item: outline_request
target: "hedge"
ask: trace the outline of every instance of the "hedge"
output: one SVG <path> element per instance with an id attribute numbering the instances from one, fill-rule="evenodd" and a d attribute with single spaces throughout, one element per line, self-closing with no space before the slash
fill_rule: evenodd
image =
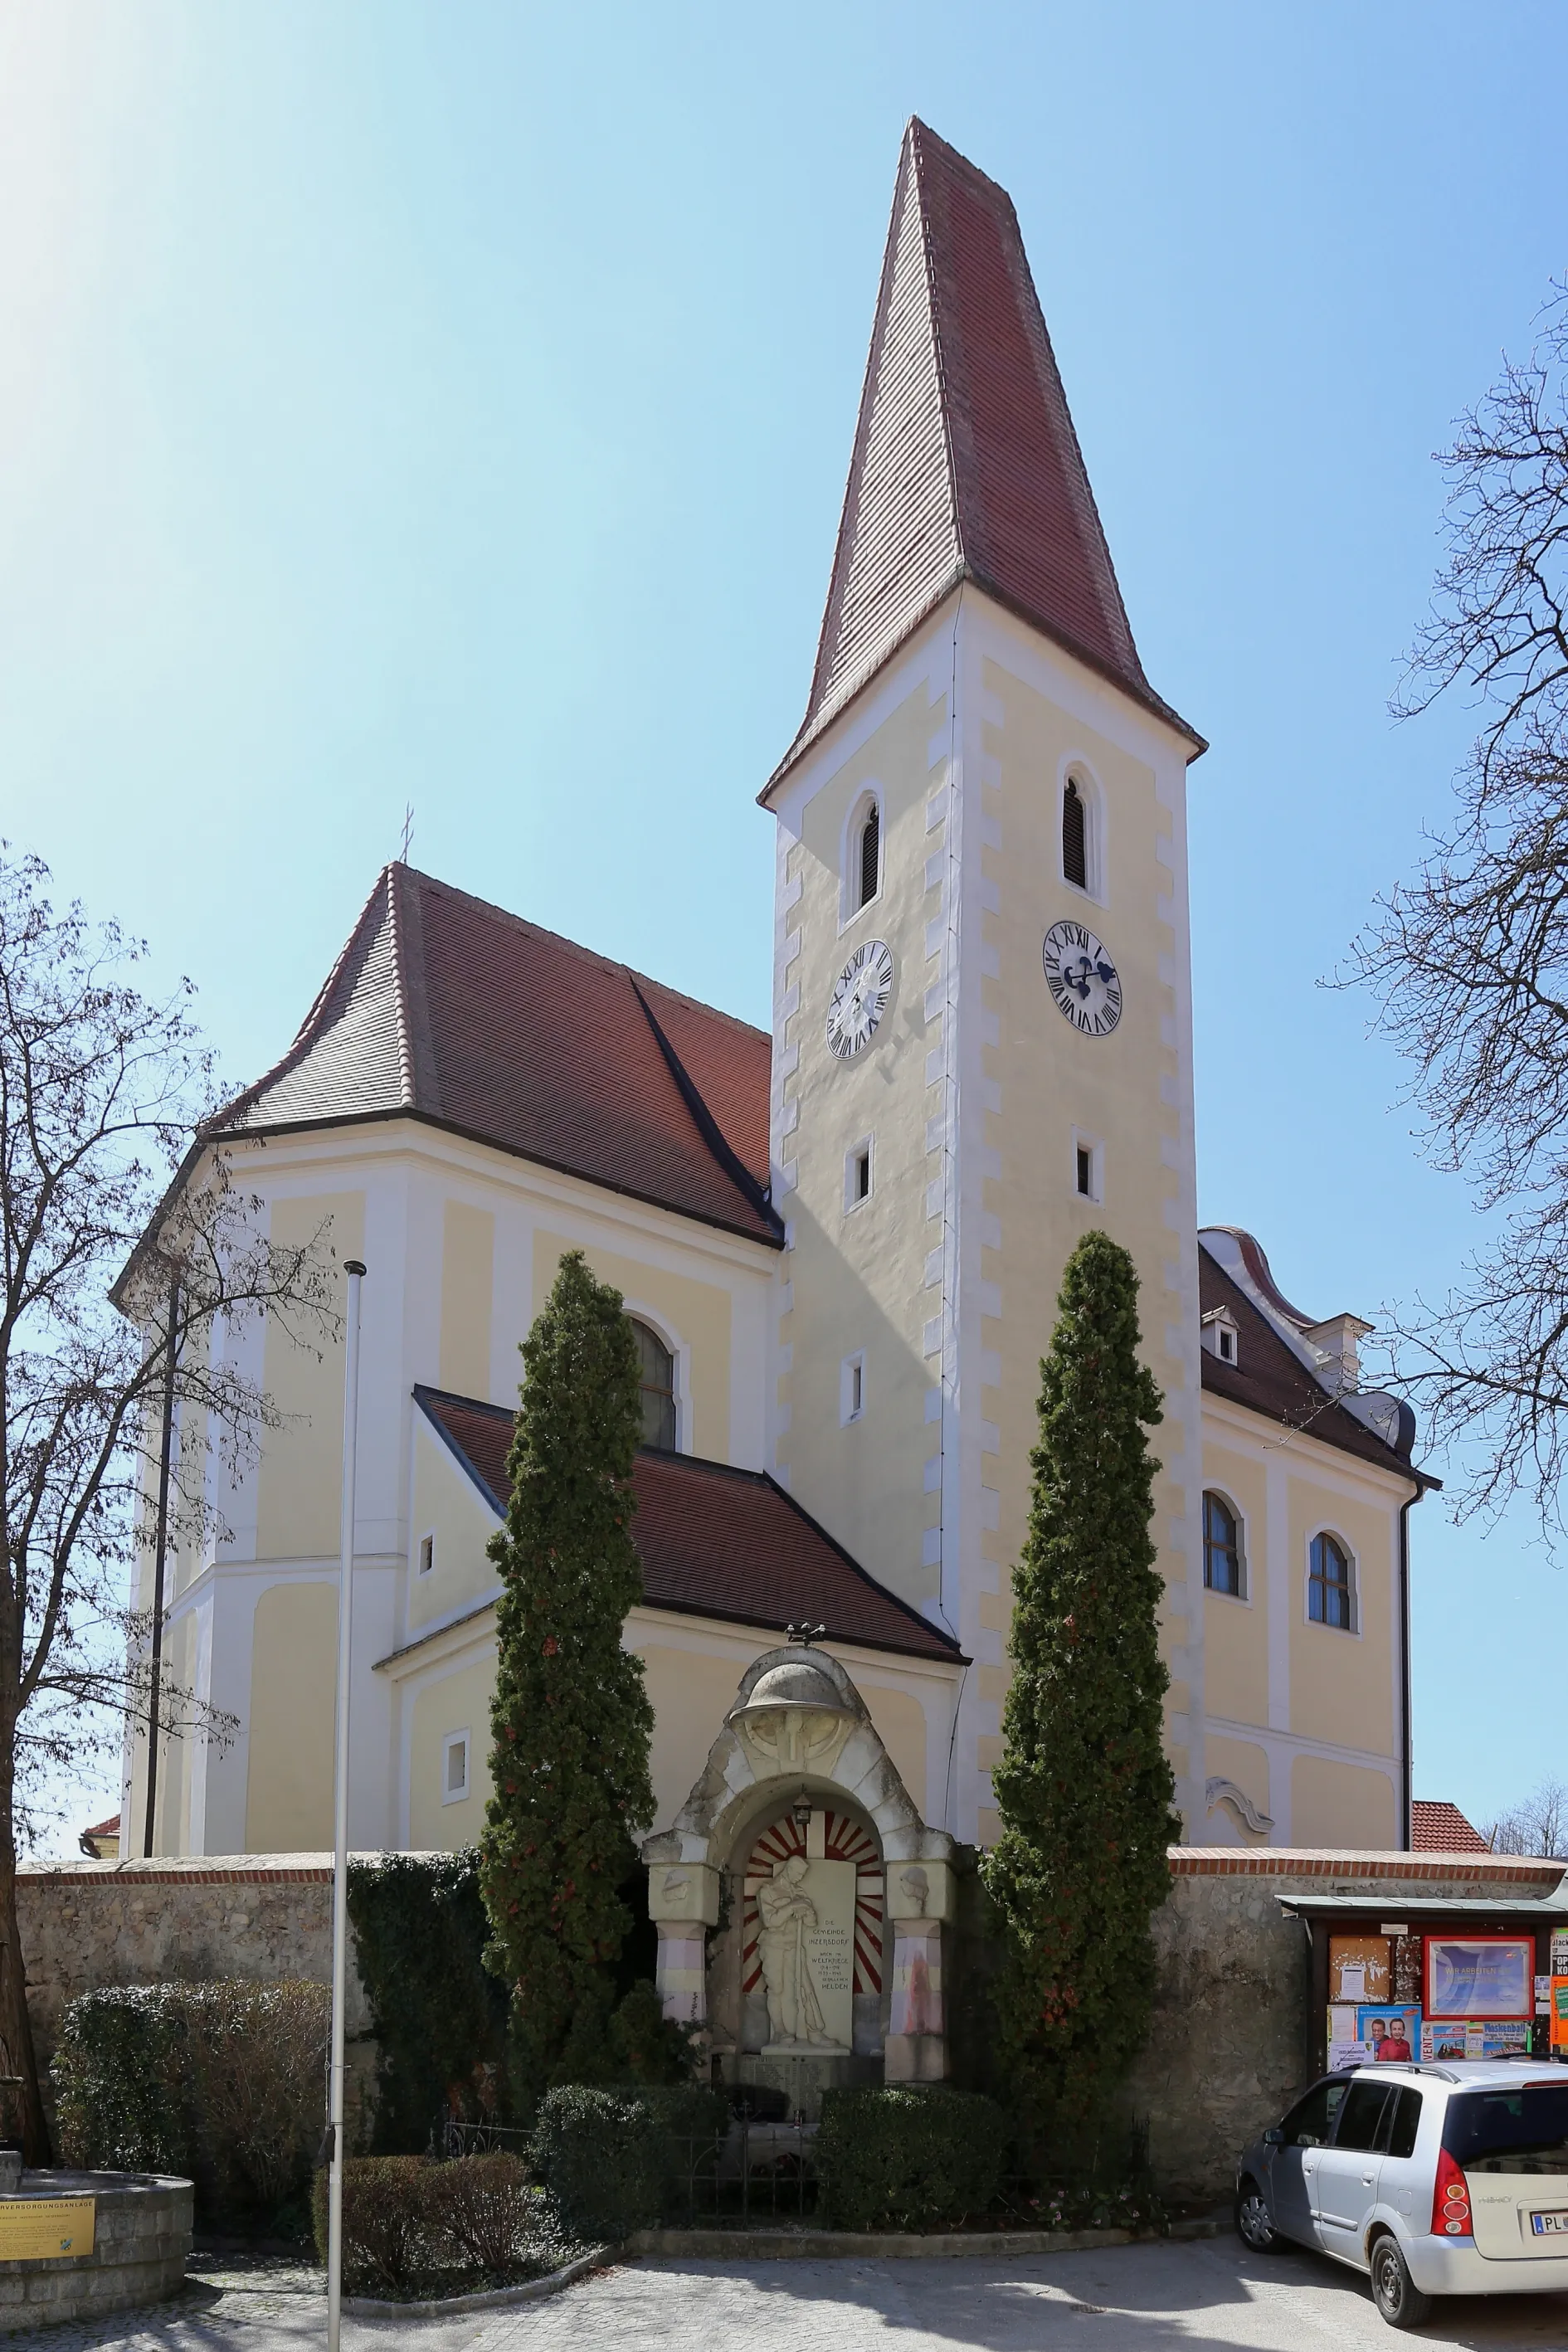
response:
<path id="1" fill-rule="evenodd" d="M 479 1890 L 477 1851 L 472 1848 L 444 1854 L 394 1854 L 350 1864 L 348 1900 L 358 1972 L 371 2010 L 379 2051 L 373 2147 L 379 2153 L 423 2153 L 438 2116 L 450 2114 L 470 2120 L 492 2119 L 509 2109 L 506 2074 L 508 2003 L 505 1987 L 484 1969 L 481 1957 L 489 1930 Z"/>
<path id="2" fill-rule="evenodd" d="M 343 2283 L 346 2293 L 396 2299 L 513 2282 L 554 2265 L 563 2252 L 522 2159 L 502 2153 L 487 2153 L 442 2163 L 413 2155 L 349 2158 L 343 2169 Z M 328 2177 L 324 2170 L 316 2176 L 313 2208 L 318 2252 L 326 2261 Z"/>
<path id="3" fill-rule="evenodd" d="M 584 2242 L 619 2243 L 635 2230 L 654 2226 L 666 2215 L 680 2212 L 694 2156 L 700 2162 L 709 2144 L 718 2145 L 729 2124 L 729 2108 L 722 2094 L 698 2084 L 668 2088 L 604 2088 L 568 2084 L 547 2092 L 541 2102 L 530 2152 L 568 2231 Z"/>
<path id="4" fill-rule="evenodd" d="M 821 2212 L 830 2225 L 840 2229 L 920 2231 L 953 2226 L 991 2208 L 1001 2186 L 1009 2133 L 1001 2107 L 984 2095 L 944 2086 L 826 2090 L 815 2144 Z"/>
<path id="5" fill-rule="evenodd" d="M 229 1979 L 94 1990 L 68 2006 L 51 2070 L 64 2162 L 76 2166 L 175 2173 L 194 2179 L 204 2218 L 267 2219 L 275 2226 L 303 2225 L 302 2201 L 322 2124 L 331 1997 L 324 1987 L 298 1980 L 267 1984 Z"/>

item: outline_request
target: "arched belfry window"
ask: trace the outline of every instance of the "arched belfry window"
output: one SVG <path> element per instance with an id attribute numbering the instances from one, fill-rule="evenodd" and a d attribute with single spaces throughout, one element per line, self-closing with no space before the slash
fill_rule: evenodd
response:
<path id="1" fill-rule="evenodd" d="M 880 868 L 879 811 L 874 800 L 870 804 L 860 829 L 858 847 L 858 906 L 864 906 L 876 897 L 879 887 Z"/>
<path id="2" fill-rule="evenodd" d="M 1062 865 L 1064 877 L 1070 883 L 1085 890 L 1089 888 L 1088 820 L 1084 793 L 1077 780 L 1068 776 L 1064 790 L 1062 806 Z"/>
<path id="3" fill-rule="evenodd" d="M 637 1349 L 642 1412 L 642 1444 L 665 1452 L 677 1450 L 677 1418 L 674 1357 L 655 1331 L 640 1320 L 631 1318 L 632 1328 Z"/>

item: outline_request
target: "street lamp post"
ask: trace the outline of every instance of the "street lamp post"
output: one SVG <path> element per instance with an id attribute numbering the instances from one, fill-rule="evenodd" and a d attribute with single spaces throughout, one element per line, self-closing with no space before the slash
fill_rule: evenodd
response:
<path id="1" fill-rule="evenodd" d="M 340 2352 L 342 2291 L 346 1958 L 352 1605 L 356 1482 L 361 1285 L 367 1269 L 360 1260 L 351 1259 L 344 1265 L 348 1279 L 346 1333 L 336 1713 L 331 2025 L 329 2094 L 329 2141 L 328 2352 Z"/>

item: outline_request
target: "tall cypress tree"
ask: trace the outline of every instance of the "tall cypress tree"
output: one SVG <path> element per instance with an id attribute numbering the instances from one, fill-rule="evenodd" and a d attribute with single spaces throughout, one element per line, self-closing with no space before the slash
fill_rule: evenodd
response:
<path id="1" fill-rule="evenodd" d="M 634 1857 L 629 1838 L 655 1811 L 648 1765 L 652 1717 L 640 1661 L 622 1649 L 622 1627 L 642 1591 L 642 1570 L 630 1528 L 636 1501 L 629 1483 L 641 1429 L 636 1344 L 617 1291 L 595 1280 L 580 1251 L 564 1255 L 548 1300 L 521 1349 L 526 1372 L 509 1465 L 511 1490 L 505 1527 L 489 1547 L 502 1579 L 489 1800 L 480 1850 L 480 1884 L 493 1934 L 485 1958 L 511 1989 L 515 2085 L 526 2098 L 590 2060 L 601 2040 L 613 1987 L 610 1972 L 631 1919 L 616 1890 Z"/>
<path id="2" fill-rule="evenodd" d="M 1150 1918 L 1170 1892 L 1166 1847 L 1181 1833 L 1162 1735 L 1162 1702 L 1169 1679 L 1158 1651 L 1157 1615 L 1163 1591 L 1152 1535 L 1153 1462 L 1143 1433 L 1163 1419 L 1159 1388 L 1139 1358 L 1138 1281 L 1130 1255 L 1100 1231 L 1086 1235 L 1067 1262 L 1050 1350 L 1041 1362 L 1038 1443 L 1031 1456 L 1035 1480 L 1027 1538 L 1015 1573 L 1010 1652 L 1014 1675 L 1003 1714 L 1004 1757 L 993 1778 L 1003 1829 L 984 1872 L 1005 1936 L 995 1996 L 1001 2056 L 1024 2105 L 1072 2132 L 1094 2119 L 1148 2031 L 1154 1969 Z"/>

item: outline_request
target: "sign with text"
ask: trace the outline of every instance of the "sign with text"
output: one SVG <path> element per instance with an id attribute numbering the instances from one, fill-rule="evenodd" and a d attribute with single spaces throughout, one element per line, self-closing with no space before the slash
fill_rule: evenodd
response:
<path id="1" fill-rule="evenodd" d="M 0 2261 L 41 2260 L 89 2256 L 94 2250 L 96 2200 L 92 2198 L 41 2199 L 19 2197 L 0 2200 Z"/>

